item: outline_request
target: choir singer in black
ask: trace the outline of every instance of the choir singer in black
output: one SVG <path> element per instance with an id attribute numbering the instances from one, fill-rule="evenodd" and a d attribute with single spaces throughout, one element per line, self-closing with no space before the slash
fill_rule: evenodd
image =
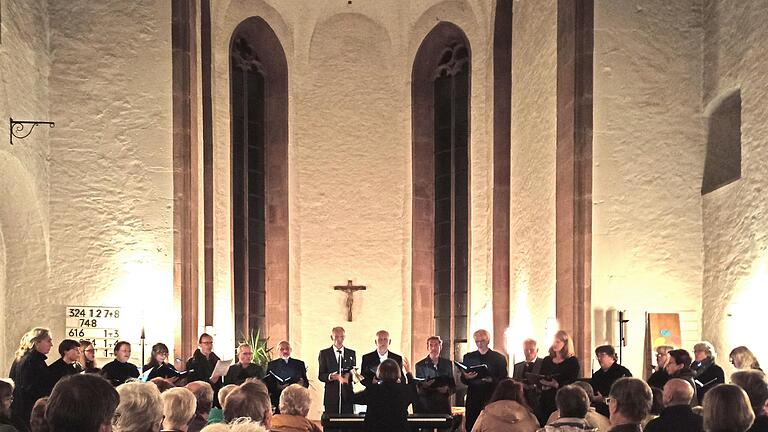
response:
<path id="1" fill-rule="evenodd" d="M 394 360 L 402 369 L 402 357 L 388 350 L 391 343 L 390 334 L 385 330 L 381 330 L 376 333 L 376 350 L 362 356 L 361 373 L 363 377 L 361 382 L 365 387 L 375 383 L 376 371 L 381 363 L 388 358 Z"/>
<path id="2" fill-rule="evenodd" d="M 487 403 L 494 391 L 496 386 L 501 379 L 508 376 L 507 361 L 503 355 L 489 348 L 490 336 L 488 331 L 482 329 L 477 331 L 472 335 L 478 350 L 465 354 L 462 363 L 467 367 L 487 365 L 487 368 L 478 369 L 480 372 L 468 371 L 462 371 L 461 381 L 468 386 L 465 405 L 466 409 L 466 430 L 470 432 L 478 416 Z"/>
<path id="3" fill-rule="evenodd" d="M 288 341 L 284 341 L 278 342 L 277 349 L 279 356 L 281 357 L 268 363 L 266 375 L 264 380 L 268 387 L 273 407 L 276 407 L 276 413 L 279 413 L 279 402 L 282 391 L 291 384 L 298 384 L 308 389 L 309 383 L 306 373 L 307 369 L 304 362 L 291 357 L 292 349 Z"/>
<path id="4" fill-rule="evenodd" d="M 356 365 L 356 355 L 354 351 L 344 346 L 345 330 L 341 327 L 332 328 L 331 339 L 334 345 L 320 351 L 318 360 L 319 366 L 318 379 L 325 383 L 324 400 L 325 413 L 353 413 L 353 393 L 351 371 Z"/>
<path id="5" fill-rule="evenodd" d="M 131 346 L 129 342 L 124 341 L 120 341 L 115 344 L 113 352 L 115 359 L 103 367 L 101 371 L 102 376 L 109 381 L 112 385 L 116 387 L 124 383 L 131 378 L 137 378 L 140 376 L 139 369 L 137 366 L 129 362 L 131 355 Z"/>
<path id="6" fill-rule="evenodd" d="M 428 356 L 415 364 L 415 379 L 419 396 L 414 406 L 414 412 L 429 414 L 451 414 L 450 396 L 455 392 L 455 382 L 453 372 L 453 366 L 451 361 L 439 356 L 442 349 L 442 341 L 439 336 L 432 336 L 427 339 Z"/>
<path id="7" fill-rule="evenodd" d="M 237 354 L 238 362 L 230 366 L 223 379 L 223 385 L 233 384 L 240 385 L 250 378 L 262 379 L 265 377 L 265 373 L 262 367 L 252 362 L 253 358 L 253 351 L 250 345 L 241 342 L 238 347 Z"/>

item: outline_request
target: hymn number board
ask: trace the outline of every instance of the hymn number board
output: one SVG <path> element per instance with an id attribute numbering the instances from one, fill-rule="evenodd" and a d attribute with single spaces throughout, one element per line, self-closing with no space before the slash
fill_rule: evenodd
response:
<path id="1" fill-rule="evenodd" d="M 122 322 L 120 308 L 114 307 L 72 306 L 66 306 L 66 338 L 78 340 L 88 340 L 92 342 L 96 350 L 96 356 L 102 358 L 110 358 L 114 356 L 113 347 L 121 339 L 120 330 Z"/>

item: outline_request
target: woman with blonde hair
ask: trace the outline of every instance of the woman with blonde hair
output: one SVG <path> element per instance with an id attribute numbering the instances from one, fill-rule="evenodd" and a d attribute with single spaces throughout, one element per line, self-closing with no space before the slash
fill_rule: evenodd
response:
<path id="1" fill-rule="evenodd" d="M 579 376 L 580 370 L 579 360 L 575 357 L 575 349 L 570 335 L 565 330 L 560 330 L 554 336 L 552 344 L 549 350 L 549 355 L 545 357 L 542 363 L 540 374 L 547 378 L 539 380 L 542 386 L 541 400 L 536 414 L 541 424 L 545 424 L 551 414 L 557 409 L 556 404 L 556 392 L 561 387 L 574 383 Z"/>
<path id="2" fill-rule="evenodd" d="M 751 369 L 762 370 L 757 359 L 751 351 L 745 346 L 740 346 L 733 349 L 729 354 L 730 361 L 737 370 L 746 370 Z"/>
<path id="3" fill-rule="evenodd" d="M 311 402 L 310 391 L 299 384 L 291 384 L 282 391 L 279 400 L 279 410 L 280 414 L 273 416 L 270 430 L 276 432 L 321 432 L 320 428 L 312 422 L 306 418 L 310 408 Z"/>
<path id="4" fill-rule="evenodd" d="M 116 387 L 119 395 L 119 404 L 115 413 L 112 429 L 116 432 L 160 432 L 163 418 L 163 406 L 160 392 L 155 385 L 138 382 L 129 382 Z"/>
<path id="5" fill-rule="evenodd" d="M 183 387 L 175 387 L 161 393 L 161 398 L 163 406 L 163 414 L 164 418 L 162 422 L 164 432 L 165 431 L 187 432 L 190 421 L 194 418 L 196 409 L 196 399 L 191 391 Z"/>
<path id="6" fill-rule="evenodd" d="M 752 426 L 755 416 L 746 392 L 736 385 L 730 384 L 722 384 L 714 387 L 705 395 L 702 412 L 704 429 L 707 432 L 745 432 Z"/>
<path id="7" fill-rule="evenodd" d="M 13 394 L 12 414 L 15 422 L 29 428 L 30 416 L 33 406 L 38 399 L 49 395 L 55 383 L 49 371 L 46 363 L 47 355 L 50 351 L 53 344 L 49 328 L 37 327 L 29 331 L 22 337 L 13 363 L 10 370 L 9 376 L 15 383 Z"/>

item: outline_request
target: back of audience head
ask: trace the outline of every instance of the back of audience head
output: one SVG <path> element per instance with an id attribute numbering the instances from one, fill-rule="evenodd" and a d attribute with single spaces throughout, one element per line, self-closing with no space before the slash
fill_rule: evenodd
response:
<path id="1" fill-rule="evenodd" d="M 690 355 L 687 350 L 679 349 L 668 351 L 669 359 L 666 368 L 667 372 L 671 375 L 675 374 L 678 370 L 689 369 L 692 360 Z"/>
<path id="2" fill-rule="evenodd" d="M 400 366 L 394 360 L 390 359 L 385 359 L 378 367 L 376 375 L 380 381 L 385 382 L 396 382 L 400 380 L 401 376 Z"/>
<path id="3" fill-rule="evenodd" d="M 211 424 L 202 429 L 201 432 L 268 432 L 266 429 L 258 424 L 247 419 L 236 419 L 230 424 Z"/>
<path id="4" fill-rule="evenodd" d="M 49 328 L 39 327 L 35 327 L 23 335 L 16 353 L 16 358 L 18 359 L 42 342 L 46 342 L 51 343 L 51 337 Z M 50 349 L 49 345 L 46 350 L 40 351 L 44 354 L 47 354 Z"/>
<path id="5" fill-rule="evenodd" d="M 254 421 L 262 423 L 267 429 L 271 422 L 271 413 L 272 415 L 271 401 L 266 386 L 260 381 L 254 382 L 247 382 L 232 391 L 226 398 L 226 403 L 223 411 L 224 415 L 225 421 L 230 422 L 238 418 L 247 417 Z"/>
<path id="6" fill-rule="evenodd" d="M 530 410 L 524 395 L 524 389 L 521 383 L 515 381 L 509 378 L 504 378 L 497 385 L 488 403 L 505 400 L 515 401 Z"/>
<path id="7" fill-rule="evenodd" d="M 687 381 L 677 378 L 672 378 L 664 385 L 663 394 L 663 405 L 666 407 L 678 405 L 689 405 L 694 395 L 694 389 Z"/>
<path id="8" fill-rule="evenodd" d="M 48 404 L 49 397 L 44 397 L 37 400 L 33 406 L 31 413 L 30 420 L 30 432 L 49 432 L 49 428 L 45 416 L 46 409 Z"/>
<path id="9" fill-rule="evenodd" d="M 229 384 L 224 386 L 219 390 L 218 395 L 219 402 L 223 409 L 226 402 L 227 397 L 232 391 L 238 387 L 237 385 L 233 384 Z"/>
<path id="10" fill-rule="evenodd" d="M 572 384 L 583 389 L 587 395 L 590 402 L 590 405 L 594 402 L 596 397 L 594 391 L 594 389 L 590 383 L 586 381 L 577 381 Z"/>
<path id="11" fill-rule="evenodd" d="M 61 379 L 55 386 L 49 398 L 45 412 L 45 418 L 51 432 L 88 432 L 109 431 L 111 422 L 119 402 L 118 394 L 108 381 L 98 376 L 90 374 L 74 374 Z"/>
<path id="12" fill-rule="evenodd" d="M 581 387 L 575 384 L 571 384 L 560 388 L 556 394 L 556 405 L 561 418 L 585 418 L 589 410 L 590 400 L 585 390 Z"/>
<path id="13" fill-rule="evenodd" d="M 214 392 L 212 387 L 208 382 L 202 381 L 194 381 L 187 384 L 186 387 L 194 396 L 196 400 L 196 414 L 207 417 L 213 406 L 213 400 Z M 222 388 L 219 393 L 219 398 L 222 402 L 227 393 L 223 393 L 224 388 Z M 233 384 L 231 388 L 237 387 Z"/>
<path id="14" fill-rule="evenodd" d="M 11 418 L 11 411 L 10 407 L 13 400 L 13 385 L 7 381 L 0 380 L 0 418 L 9 419 Z"/>
<path id="15" fill-rule="evenodd" d="M 746 346 L 740 346 L 733 349 L 730 353 L 730 361 L 736 369 L 760 369 L 760 365 L 755 356 Z"/>
<path id="16" fill-rule="evenodd" d="M 297 384 L 291 384 L 282 391 L 279 400 L 279 408 L 281 414 L 304 417 L 306 417 L 309 412 L 311 401 L 310 391 L 302 386 Z"/>
<path id="17" fill-rule="evenodd" d="M 156 386 L 138 382 L 131 382 L 120 385 L 116 388 L 120 398 L 113 423 L 115 432 L 156 432 L 160 430 L 163 413 L 161 397 L 160 393 Z"/>
<path id="18" fill-rule="evenodd" d="M 741 388 L 736 385 L 730 384 L 721 384 L 714 387 L 707 392 L 704 397 L 702 410 L 704 429 L 708 432 L 746 432 L 751 426 L 755 417 L 748 396 Z"/>
<path id="19" fill-rule="evenodd" d="M 744 390 L 749 398 L 755 416 L 766 415 L 765 408 L 768 397 L 768 386 L 765 374 L 761 371 L 753 369 L 748 369 L 734 372 L 731 377 L 731 382 Z"/>
<path id="20" fill-rule="evenodd" d="M 161 393 L 176 387 L 174 384 L 167 379 L 160 377 L 154 377 L 149 382 L 155 385 Z"/>
<path id="21" fill-rule="evenodd" d="M 163 428 L 169 430 L 185 430 L 190 421 L 195 417 L 196 401 L 195 397 L 190 390 L 182 387 L 175 387 L 161 394 L 161 398 L 163 407 Z"/>
<path id="22" fill-rule="evenodd" d="M 632 423 L 641 423 L 649 413 L 652 405 L 652 392 L 649 386 L 642 380 L 635 378 L 619 378 L 612 386 L 610 392 L 610 401 L 609 405 L 610 417 L 612 424 L 616 423 L 615 418 L 620 417 Z"/>

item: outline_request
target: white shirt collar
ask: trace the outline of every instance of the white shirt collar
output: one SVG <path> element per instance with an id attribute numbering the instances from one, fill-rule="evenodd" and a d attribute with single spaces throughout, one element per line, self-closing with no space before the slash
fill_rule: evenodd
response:
<path id="1" fill-rule="evenodd" d="M 379 357 L 380 361 L 380 363 L 387 359 L 388 359 L 389 351 L 387 351 L 384 355 L 380 355 L 377 350 L 376 352 Z"/>

